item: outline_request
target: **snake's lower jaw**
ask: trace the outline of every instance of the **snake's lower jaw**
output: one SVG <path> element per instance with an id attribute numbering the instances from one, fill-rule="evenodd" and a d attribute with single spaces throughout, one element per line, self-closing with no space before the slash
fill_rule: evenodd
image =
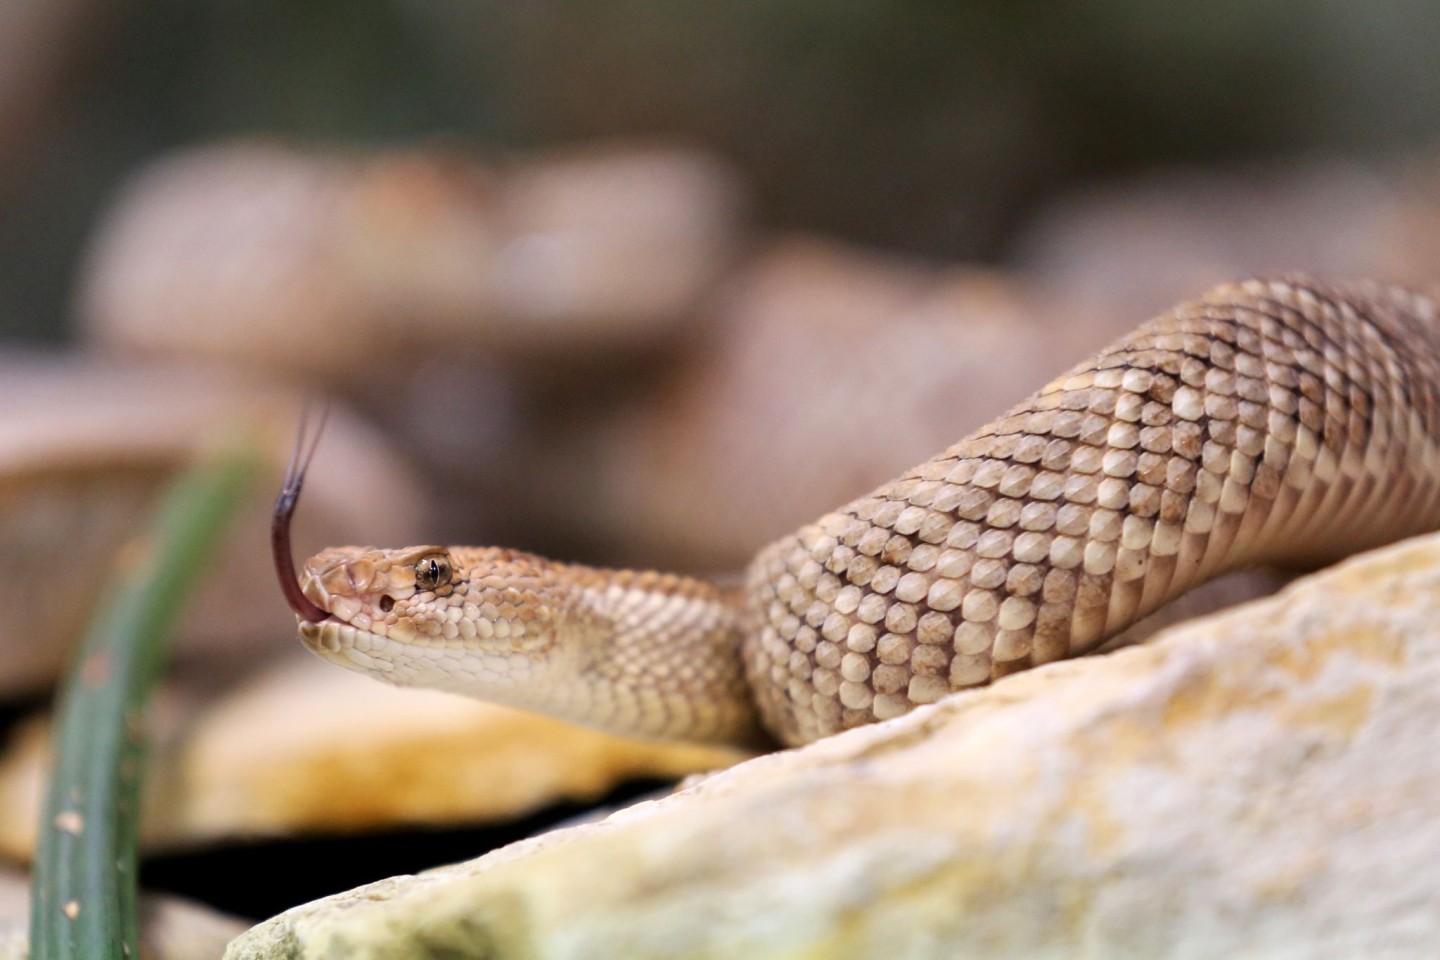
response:
<path id="1" fill-rule="evenodd" d="M 327 654 L 338 652 L 338 643 L 334 643 L 327 649 L 322 624 L 297 618 L 298 622 L 298 636 L 303 646 L 309 651 L 327 659 L 331 659 Z"/>
<path id="2" fill-rule="evenodd" d="M 373 663 L 362 663 L 354 655 L 353 645 L 345 642 L 338 627 L 343 626 L 332 621 L 316 622 L 301 620 L 298 626 L 298 636 L 304 648 L 322 659 L 339 666 L 367 673 L 374 673 Z"/>
<path id="3" fill-rule="evenodd" d="M 333 621 L 327 621 L 319 623 L 301 620 L 297 631 L 302 644 L 309 651 L 334 664 L 384 680 L 392 680 L 391 673 L 393 665 L 387 660 L 370 656 L 364 648 L 371 646 L 366 640 L 371 639 L 384 643 L 383 638 L 376 637 L 350 625 Z"/>
<path id="4" fill-rule="evenodd" d="M 333 620 L 318 622 L 299 620 L 297 632 L 303 646 L 323 660 L 392 685 L 404 687 L 422 687 L 479 696 L 483 699 L 494 699 L 481 682 L 482 667 L 478 659 L 442 644 L 412 643 L 416 632 L 407 624 L 391 625 L 390 635 L 381 635 L 355 625 Z"/>

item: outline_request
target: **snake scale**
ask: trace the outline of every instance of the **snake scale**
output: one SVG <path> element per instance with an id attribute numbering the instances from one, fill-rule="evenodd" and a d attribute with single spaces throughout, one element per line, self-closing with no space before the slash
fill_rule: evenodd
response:
<path id="1" fill-rule="evenodd" d="M 306 562 L 297 585 L 288 546 L 288 521 L 304 474 L 300 465 L 276 509 L 276 559 L 305 646 L 324 658 L 395 684 L 443 688 L 630 735 L 718 742 L 799 744 L 875 721 L 1035 665 L 1085 653 L 1180 594 L 1225 571 L 1259 564 L 1306 567 L 1440 526 L 1440 310 L 1421 294 L 1369 282 L 1335 283 L 1288 278 L 1224 285 L 1151 320 L 948 449 L 883 486 L 759 551 L 737 590 L 671 574 L 587 568 L 496 547 L 329 548 Z"/>

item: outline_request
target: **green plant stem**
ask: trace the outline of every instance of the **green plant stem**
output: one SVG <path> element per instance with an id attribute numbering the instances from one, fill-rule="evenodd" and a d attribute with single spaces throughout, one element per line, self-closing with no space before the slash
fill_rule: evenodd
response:
<path id="1" fill-rule="evenodd" d="M 200 464 L 184 474 L 168 494 L 153 534 L 124 551 L 116 576 L 99 607 L 59 698 L 54 731 L 54 768 L 40 822 L 32 892 L 30 938 L 32 959 L 138 957 L 136 850 L 145 737 L 145 706 L 166 662 L 170 638 L 185 601 L 257 470 L 257 458 L 247 454 L 233 454 Z"/>

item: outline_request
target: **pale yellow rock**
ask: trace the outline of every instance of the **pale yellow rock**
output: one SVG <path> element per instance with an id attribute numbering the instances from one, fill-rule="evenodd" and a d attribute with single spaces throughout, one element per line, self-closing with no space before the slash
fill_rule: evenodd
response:
<path id="1" fill-rule="evenodd" d="M 664 800 L 636 805 L 598 823 L 547 834 L 467 863 L 381 882 L 291 910 L 236 939 L 227 958 L 590 957 L 1256 957 L 1431 957 L 1440 938 L 1440 749 L 1440 535 L 1370 554 L 1295 584 L 1276 597 L 1168 631 L 1153 644 L 1038 668 L 885 723 L 740 765 Z"/>
<path id="2" fill-rule="evenodd" d="M 140 904 L 140 938 L 143 957 L 149 960 L 212 960 L 221 955 L 227 941 L 245 929 L 244 921 L 174 896 L 149 894 L 142 896 Z M 28 954 L 29 895 L 27 877 L 13 870 L 0 867 L 0 960 L 25 960 Z"/>
<path id="3" fill-rule="evenodd" d="M 671 779 L 732 764 L 744 755 L 716 748 L 626 740 L 535 715 L 434 691 L 391 688 L 300 653 L 215 702 L 162 702 L 156 757 L 148 774 L 142 844 L 148 850 L 198 845 L 242 837 L 391 830 L 408 825 L 438 826 L 503 821 L 558 802 L 595 800 L 625 781 L 640 778 Z M 0 765 L 0 854 L 26 860 L 33 849 L 42 774 L 49 762 L 45 725 L 33 724 L 19 737 Z"/>

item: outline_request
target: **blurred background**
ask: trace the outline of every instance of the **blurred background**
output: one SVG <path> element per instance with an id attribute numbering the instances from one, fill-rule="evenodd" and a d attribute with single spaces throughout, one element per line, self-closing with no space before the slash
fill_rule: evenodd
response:
<path id="1" fill-rule="evenodd" d="M 493 542 L 601 563 L 733 574 L 765 542 L 934 454 L 1106 341 L 1177 301 L 1252 273 L 1300 270 L 1429 285 L 1440 274 L 1440 6 L 1423 0 L 14 0 L 0 3 L 0 692 L 17 724 L 39 710 L 87 611 L 88 582 L 142 525 L 165 477 L 220 427 L 256 421 L 278 463 L 287 453 L 300 396 L 314 392 L 338 398 L 300 521 L 302 553 L 340 542 Z M 294 652 L 292 619 L 283 607 L 265 559 L 263 495 L 189 621 L 182 656 L 192 685 L 173 696 L 178 744 L 214 691 Z M 337 832 L 320 818 L 260 823 L 174 812 L 202 792 L 187 772 L 161 778 L 178 799 L 153 843 L 196 847 L 239 836 Z M 500 812 L 373 812 L 343 830 L 530 817 L 564 793 L 541 789 Z M 621 766 L 566 796 L 591 798 L 629 781 L 714 765 L 714 757 Z M 0 796 L 24 796 L 39 761 L 14 752 L 0 764 Z M 46 590 L 55 552 L 82 558 L 69 591 Z M 224 904 L 252 915 L 286 905 L 282 898 Z M 329 878 L 301 891 L 307 896 L 371 876 Z"/>
<path id="2" fill-rule="evenodd" d="M 0 9 L 0 339 L 81 348 L 90 356 L 208 363 L 347 396 L 433 477 L 443 537 L 495 539 L 586 557 L 707 568 L 736 567 L 763 541 L 934 451 L 1119 331 L 1212 283 L 1257 271 L 1294 270 L 1427 282 L 1437 264 L 1440 7 L 1414 0 L 1371 3 L 1224 0 L 1198 7 L 1114 0 L 1065 7 L 994 0 L 949 4 L 871 0 L 833 4 L 738 1 L 713 10 L 651 0 L 455 4 L 436 0 L 258 2 L 49 0 Z M 1010 358 L 1006 329 L 1046 335 Z"/>
<path id="3" fill-rule="evenodd" d="M 1064 191 L 1164 165 L 1224 165 L 1313 151 L 1371 158 L 1425 143 L 1440 122 L 1440 68 L 1433 53 L 1440 12 L 1422 0 L 1278 0 L 1180 5 L 1121 0 L 1062 5 L 993 0 L 941 3 L 859 0 L 836 4 L 739 0 L 716 9 L 652 0 L 533 0 L 517 3 L 380 0 L 219 1 L 39 0 L 4 5 L 0 53 L 0 318 L 8 335 L 61 339 L 69 332 L 78 254 L 120 184 L 140 167 L 177 149 L 239 137 L 281 138 L 309 146 L 377 147 L 440 139 L 486 151 L 538 148 L 635 135 L 679 138 L 715 151 L 744 175 L 760 225 L 818 230 L 854 241 L 941 258 L 998 260 L 1014 254 L 1020 231 Z"/>

